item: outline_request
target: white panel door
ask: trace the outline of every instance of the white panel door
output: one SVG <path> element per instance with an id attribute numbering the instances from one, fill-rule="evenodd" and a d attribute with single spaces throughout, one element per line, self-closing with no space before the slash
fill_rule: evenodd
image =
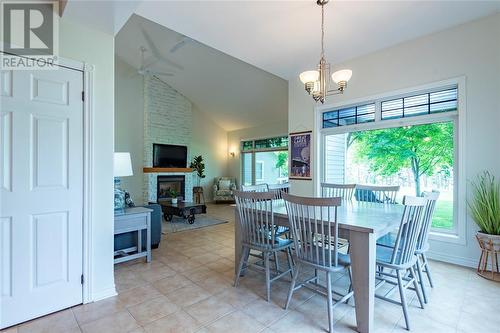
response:
<path id="1" fill-rule="evenodd" d="M 63 68 L 57 70 L 29 71 L 1 71 L 0 76 L 0 159 L 0 256 L 1 280 L 0 329 L 78 304 L 82 302 L 82 226 L 83 188 L 83 105 L 81 97 L 83 85 L 82 72 Z"/>

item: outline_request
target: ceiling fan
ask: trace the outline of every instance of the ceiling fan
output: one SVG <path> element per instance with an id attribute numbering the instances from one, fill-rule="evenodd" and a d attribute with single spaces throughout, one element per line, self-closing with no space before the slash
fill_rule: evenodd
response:
<path id="1" fill-rule="evenodd" d="M 138 70 L 138 74 L 146 76 L 148 75 L 157 76 L 174 76 L 174 73 L 172 73 L 156 71 L 147 68 L 153 64 L 145 65 L 144 60 L 144 54 L 147 50 L 145 47 L 141 46 L 140 49 L 141 55 L 140 62 L 140 66 Z"/>
<path id="2" fill-rule="evenodd" d="M 148 47 L 148 50 L 151 51 L 152 55 L 154 56 L 155 60 L 153 63 L 149 64 L 149 66 L 157 62 L 161 62 L 170 67 L 172 67 L 179 70 L 184 70 L 183 66 L 180 65 L 171 60 L 164 56 L 156 46 L 151 38 L 146 31 L 142 28 L 141 29 L 142 35 L 143 35 Z"/>

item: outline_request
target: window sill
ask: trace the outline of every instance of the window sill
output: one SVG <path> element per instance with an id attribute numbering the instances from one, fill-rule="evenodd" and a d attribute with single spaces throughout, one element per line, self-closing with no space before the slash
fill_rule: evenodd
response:
<path id="1" fill-rule="evenodd" d="M 431 231 L 430 236 L 429 234 L 429 239 L 433 241 L 451 243 L 461 245 L 465 245 L 465 237 L 462 236 L 456 233 L 450 233 L 435 231 Z"/>

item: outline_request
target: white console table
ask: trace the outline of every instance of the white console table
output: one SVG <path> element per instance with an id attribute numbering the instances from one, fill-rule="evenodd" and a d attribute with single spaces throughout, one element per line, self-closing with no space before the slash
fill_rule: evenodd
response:
<path id="1" fill-rule="evenodd" d="M 148 263 L 151 261 L 151 212 L 154 210 L 143 207 L 126 208 L 124 214 L 115 215 L 114 220 L 114 235 L 137 231 L 137 246 L 132 247 L 120 250 L 113 253 L 118 257 L 114 259 L 114 264 L 143 257 L 146 257 Z M 142 250 L 142 232 L 146 230 L 147 236 L 146 252 Z"/>

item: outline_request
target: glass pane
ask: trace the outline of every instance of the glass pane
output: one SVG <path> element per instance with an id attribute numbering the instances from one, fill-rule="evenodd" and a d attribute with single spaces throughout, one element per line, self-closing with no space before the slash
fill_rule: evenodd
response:
<path id="1" fill-rule="evenodd" d="M 424 105 L 429 103 L 429 98 L 428 94 L 422 94 L 424 95 L 420 95 L 409 97 L 404 98 L 404 107 L 407 108 L 414 106 Z M 406 114 L 406 109 L 405 112 Z"/>
<path id="2" fill-rule="evenodd" d="M 375 121 L 375 114 L 373 113 L 369 114 L 361 115 L 358 115 L 357 120 L 358 123 L 372 122 Z"/>
<path id="3" fill-rule="evenodd" d="M 455 229 L 454 207 L 455 197 L 454 179 L 456 170 L 454 164 L 455 145 L 454 122 L 443 122 L 430 124 L 354 132 L 343 134 L 325 136 L 324 155 L 324 177 L 323 181 L 333 183 L 352 183 L 368 185 L 395 185 L 400 186 L 396 201 L 400 204 L 405 195 L 416 196 L 423 192 L 436 190 L 440 192 L 432 222 L 432 227 L 451 232 Z"/>
<path id="4" fill-rule="evenodd" d="M 252 172 L 253 174 L 252 167 L 252 153 L 243 153 L 241 154 L 242 160 L 242 184 L 245 185 L 252 185 Z"/>
<path id="5" fill-rule="evenodd" d="M 356 108 L 355 107 L 351 107 L 353 108 L 342 109 L 338 111 L 339 113 L 339 117 L 342 118 L 348 117 L 355 116 L 356 112 Z"/>
<path id="6" fill-rule="evenodd" d="M 253 141 L 243 141 L 242 144 L 242 150 L 244 151 L 248 151 L 253 149 Z"/>
<path id="7" fill-rule="evenodd" d="M 453 89 L 438 92 L 430 93 L 430 103 L 434 103 L 438 102 L 456 100 L 458 99 L 458 92 L 457 87 Z"/>
<path id="8" fill-rule="evenodd" d="M 256 180 L 256 184 L 260 184 L 264 183 L 271 184 L 277 184 L 286 183 L 288 180 L 288 151 L 270 151 L 266 152 L 256 152 L 255 155 L 256 164 L 255 165 L 256 170 L 255 174 Z"/>
<path id="9" fill-rule="evenodd" d="M 354 124 L 356 123 L 356 118 L 354 117 L 349 117 L 347 118 L 343 118 L 339 119 L 339 125 L 342 126 Z"/>
<path id="10" fill-rule="evenodd" d="M 420 105 L 422 106 L 409 107 L 404 109 L 404 116 L 407 117 L 415 116 L 424 114 L 428 114 L 428 105 Z"/>
<path id="11" fill-rule="evenodd" d="M 382 106 L 382 111 L 386 111 L 395 109 L 399 109 L 403 108 L 403 99 L 395 99 L 397 100 L 386 101 L 382 102 L 381 108 Z"/>
<path id="12" fill-rule="evenodd" d="M 358 115 L 362 114 L 373 113 L 375 112 L 375 104 L 368 104 L 366 105 L 358 106 L 357 109 L 357 113 Z"/>
<path id="13" fill-rule="evenodd" d="M 270 138 L 266 139 L 255 140 L 255 149 L 272 148 L 276 148 L 287 147 L 288 145 L 288 137 L 278 137 L 274 138 Z"/>
<path id="14" fill-rule="evenodd" d="M 457 101 L 455 100 L 453 101 L 447 101 L 434 104 L 431 104 L 430 107 L 430 112 L 433 113 L 443 112 L 456 111 L 457 109 Z"/>
<path id="15" fill-rule="evenodd" d="M 323 121 L 323 128 L 339 127 L 337 126 L 339 126 L 337 120 L 337 119 L 333 120 L 327 120 Z"/>
<path id="16" fill-rule="evenodd" d="M 403 117 L 403 109 L 393 109 L 395 110 L 386 111 L 382 111 L 382 118 L 383 120 L 388 119 L 399 118 Z"/>

